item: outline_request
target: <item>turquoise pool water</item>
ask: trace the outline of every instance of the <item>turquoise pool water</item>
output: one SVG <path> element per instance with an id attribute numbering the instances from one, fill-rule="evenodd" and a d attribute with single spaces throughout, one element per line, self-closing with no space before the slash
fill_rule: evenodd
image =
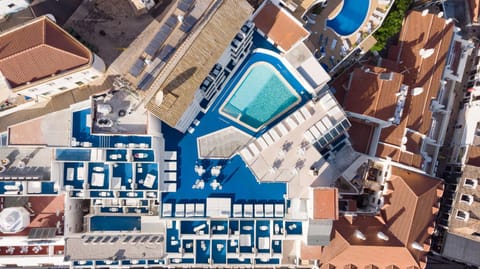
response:
<path id="1" fill-rule="evenodd" d="M 352 34 L 357 31 L 362 24 L 366 17 L 369 9 L 370 0 L 343 0 L 343 6 L 341 10 L 337 16 L 331 20 L 327 20 L 327 26 L 331 28 L 338 34 L 344 36 L 348 36 Z"/>
<path id="2" fill-rule="evenodd" d="M 254 130 L 258 129 L 267 123 L 271 121 L 300 101 L 301 97 L 271 64 L 264 62 L 258 62 L 250 67 L 244 76 L 240 81 L 230 96 L 225 102 L 220 110 L 226 116 L 237 120 Z"/>

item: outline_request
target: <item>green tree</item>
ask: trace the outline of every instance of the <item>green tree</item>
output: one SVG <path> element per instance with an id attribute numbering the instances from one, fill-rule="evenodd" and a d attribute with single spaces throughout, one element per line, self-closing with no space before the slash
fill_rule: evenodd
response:
<path id="1" fill-rule="evenodd" d="M 380 51 L 384 49 L 386 45 L 388 40 L 400 32 L 402 25 L 403 19 L 411 4 L 413 0 L 396 0 L 391 8 L 389 13 L 386 17 L 382 25 L 373 35 L 378 42 L 372 47 L 371 51 Z"/>

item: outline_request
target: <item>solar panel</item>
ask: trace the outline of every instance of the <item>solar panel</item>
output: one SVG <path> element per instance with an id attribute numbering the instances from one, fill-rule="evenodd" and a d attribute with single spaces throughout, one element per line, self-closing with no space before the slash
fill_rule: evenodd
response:
<path id="1" fill-rule="evenodd" d="M 29 233 L 28 235 L 28 239 L 51 239 L 55 237 L 56 232 L 56 228 L 32 228 Z"/>
<path id="2" fill-rule="evenodd" d="M 129 72 L 132 76 L 137 77 L 143 70 L 145 66 L 144 60 L 140 58 L 138 58 L 136 62 L 132 65 L 129 71 Z"/>
<path id="3" fill-rule="evenodd" d="M 178 3 L 177 8 L 180 10 L 184 12 L 188 12 L 193 5 L 194 1 L 195 0 L 182 0 Z"/>
<path id="4" fill-rule="evenodd" d="M 166 25 L 163 25 L 151 41 L 145 50 L 145 53 L 151 56 L 153 56 L 167 39 L 173 30 L 170 26 Z"/>
<path id="5" fill-rule="evenodd" d="M 178 23 L 178 19 L 175 15 L 171 15 L 167 20 L 165 23 L 167 25 L 172 28 L 174 28 Z"/>
<path id="6" fill-rule="evenodd" d="M 138 85 L 138 88 L 142 90 L 146 90 L 150 85 L 154 78 L 152 74 L 148 73 L 144 75 Z"/>
<path id="7" fill-rule="evenodd" d="M 167 61 L 170 57 L 174 50 L 174 47 L 169 44 L 167 44 L 160 52 L 158 56 L 159 59 L 163 61 Z"/>
<path id="8" fill-rule="evenodd" d="M 183 21 L 182 25 L 180 26 L 180 30 L 187 33 L 191 30 L 197 21 L 197 18 L 194 17 L 190 15 L 188 15 Z"/>

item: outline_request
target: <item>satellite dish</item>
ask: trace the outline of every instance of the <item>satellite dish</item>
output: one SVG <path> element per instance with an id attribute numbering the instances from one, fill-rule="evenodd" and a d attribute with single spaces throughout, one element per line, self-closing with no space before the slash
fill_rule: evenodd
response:
<path id="1" fill-rule="evenodd" d="M 411 92 L 412 96 L 416 96 L 422 94 L 424 90 L 423 87 L 417 87 L 413 89 L 412 90 Z"/>
<path id="2" fill-rule="evenodd" d="M 453 21 L 453 19 L 452 18 L 448 18 L 445 22 L 446 25 L 447 23 L 447 25 Z"/>
<path id="3" fill-rule="evenodd" d="M 438 18 L 442 18 L 444 14 L 441 10 L 437 15 Z"/>
<path id="4" fill-rule="evenodd" d="M 427 9 L 425 9 L 423 10 L 421 15 L 424 16 L 426 16 L 429 12 L 429 10 Z"/>

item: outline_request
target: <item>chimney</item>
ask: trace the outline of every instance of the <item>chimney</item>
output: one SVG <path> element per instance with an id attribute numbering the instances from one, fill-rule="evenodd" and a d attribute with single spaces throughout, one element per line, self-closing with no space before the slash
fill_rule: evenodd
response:
<path id="1" fill-rule="evenodd" d="M 389 239 L 389 237 L 382 232 L 381 231 L 377 233 L 377 237 L 380 239 L 385 240 L 383 241 L 388 241 Z"/>
<path id="2" fill-rule="evenodd" d="M 366 240 L 366 238 L 364 234 L 359 230 L 357 230 L 359 229 L 355 230 L 354 234 L 356 238 L 357 237 L 358 239 L 365 240 Z"/>

